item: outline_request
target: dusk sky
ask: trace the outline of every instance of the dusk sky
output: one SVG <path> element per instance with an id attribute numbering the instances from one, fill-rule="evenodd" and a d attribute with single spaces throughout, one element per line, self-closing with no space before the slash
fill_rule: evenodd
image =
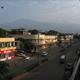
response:
<path id="1" fill-rule="evenodd" d="M 0 8 L 0 24 L 3 23 L 11 22 L 21 19 L 27 19 L 37 21 L 43 22 L 60 23 L 68 23 L 78 25 L 80 25 L 80 1 L 78 0 L 0 0 L 0 6 L 4 6 L 4 8 Z M 78 28 L 80 29 L 79 26 Z"/>

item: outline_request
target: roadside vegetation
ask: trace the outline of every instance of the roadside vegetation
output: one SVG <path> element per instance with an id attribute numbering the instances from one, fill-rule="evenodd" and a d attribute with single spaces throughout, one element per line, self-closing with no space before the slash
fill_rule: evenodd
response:
<path id="1" fill-rule="evenodd" d="M 4 61 L 0 62 L 0 80 L 10 80 L 11 79 L 11 75 L 9 74 L 10 70 L 9 64 L 6 62 L 2 62 Z"/>

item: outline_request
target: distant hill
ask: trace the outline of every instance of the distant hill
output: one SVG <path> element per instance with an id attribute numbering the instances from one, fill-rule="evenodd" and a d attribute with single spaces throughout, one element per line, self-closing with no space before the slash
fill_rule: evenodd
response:
<path id="1" fill-rule="evenodd" d="M 67 23 L 56 23 L 58 22 L 54 23 L 40 22 L 26 19 L 19 19 L 21 20 L 17 20 L 15 21 L 10 23 L 0 24 L 1 29 L 2 28 L 9 29 L 13 28 L 11 29 L 18 28 L 26 28 L 28 31 L 28 29 L 32 29 L 45 30 L 43 31 L 48 30 L 56 30 L 60 32 L 60 31 L 63 32 L 79 32 L 80 30 L 79 29 L 79 25 Z"/>

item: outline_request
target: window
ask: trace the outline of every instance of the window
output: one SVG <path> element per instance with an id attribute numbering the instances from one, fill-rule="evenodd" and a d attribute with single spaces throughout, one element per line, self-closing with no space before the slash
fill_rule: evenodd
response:
<path id="1" fill-rule="evenodd" d="M 12 44 L 10 41 L 10 46 L 11 48 Z"/>
<path id="2" fill-rule="evenodd" d="M 5 47 L 7 47 L 7 43 L 5 43 Z"/>
<path id="3" fill-rule="evenodd" d="M 3 41 L 2 46 L 3 49 L 5 47 L 5 43 Z"/>
<path id="4" fill-rule="evenodd" d="M 10 47 L 10 42 L 7 42 L 7 47 Z"/>
<path id="5" fill-rule="evenodd" d="M 15 42 L 12 42 L 12 46 L 15 47 Z"/>
<path id="6" fill-rule="evenodd" d="M 5 42 L 4 46 L 5 44 L 5 47 L 10 47 L 10 42 Z"/>
<path id="7" fill-rule="evenodd" d="M 19 45 L 17 44 L 19 43 L 15 42 L 15 46 Z"/>
<path id="8" fill-rule="evenodd" d="M 0 43 L 0 48 L 2 48 L 2 43 Z"/>

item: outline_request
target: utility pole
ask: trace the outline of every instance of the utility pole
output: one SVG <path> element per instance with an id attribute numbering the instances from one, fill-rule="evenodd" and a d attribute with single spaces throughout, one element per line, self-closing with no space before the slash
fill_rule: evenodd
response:
<path id="1" fill-rule="evenodd" d="M 38 64 L 40 64 L 40 57 L 39 46 L 39 31 L 38 34 L 38 45 L 37 50 L 38 48 L 38 54 L 37 52 L 38 56 L 38 58 L 37 56 L 38 60 Z"/>

